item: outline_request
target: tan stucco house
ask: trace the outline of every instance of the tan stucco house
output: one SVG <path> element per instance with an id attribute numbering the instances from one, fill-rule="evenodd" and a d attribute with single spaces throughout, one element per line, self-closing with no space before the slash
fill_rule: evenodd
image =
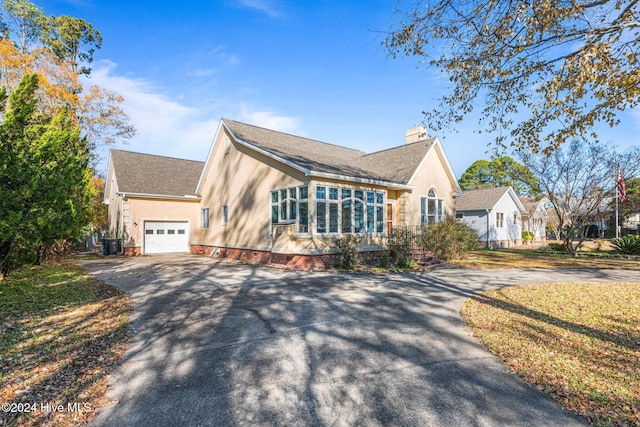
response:
<path id="1" fill-rule="evenodd" d="M 194 190 L 205 163 L 112 149 L 110 153 L 104 197 L 104 203 L 108 205 L 109 236 L 123 240 L 124 251 L 125 255 L 140 255 L 144 253 L 185 252 L 190 251 L 190 235 L 192 228 L 199 223 L 199 208 L 200 198 L 196 196 Z"/>
<path id="2" fill-rule="evenodd" d="M 127 254 L 146 254 L 167 251 L 185 251 L 238 258 L 253 262 L 307 263 L 311 260 L 321 262 L 324 255 L 334 253 L 333 239 L 349 233 L 363 236 L 361 251 L 376 251 L 384 248 L 384 238 L 393 225 L 418 225 L 441 221 L 454 214 L 454 198 L 460 194 L 460 188 L 440 142 L 436 137 L 428 138 L 423 127 L 407 130 L 405 144 L 370 154 L 364 152 L 222 118 L 205 162 L 195 162 L 116 150 L 111 151 L 105 199 L 109 206 L 112 235 L 123 238 Z"/>

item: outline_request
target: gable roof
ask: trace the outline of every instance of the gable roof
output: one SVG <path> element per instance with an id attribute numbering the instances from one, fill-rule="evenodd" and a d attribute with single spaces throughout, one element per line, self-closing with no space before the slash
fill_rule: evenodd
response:
<path id="1" fill-rule="evenodd" d="M 134 195 L 184 197 L 195 197 L 195 190 L 204 166 L 204 162 L 180 159 L 115 149 L 110 149 L 110 162 L 116 177 L 119 192 Z"/>
<path id="2" fill-rule="evenodd" d="M 377 171 L 391 181 L 408 184 L 424 158 L 428 152 L 436 142 L 437 138 L 433 137 L 426 140 L 399 146 L 365 155 L 361 157 L 360 161 L 363 166 L 368 169 Z"/>
<path id="3" fill-rule="evenodd" d="M 524 207 L 511 187 L 507 186 L 508 187 L 494 187 L 466 190 L 463 192 L 462 196 L 456 199 L 456 210 L 460 211 L 493 209 L 498 202 L 508 193 L 520 211 L 524 211 Z"/>
<path id="4" fill-rule="evenodd" d="M 424 141 L 403 145 L 369 154 L 357 150 L 242 123 L 227 119 L 222 119 L 222 123 L 236 140 L 271 157 L 283 162 L 311 176 L 333 177 L 347 179 L 374 181 L 388 185 L 394 185 L 405 188 L 411 188 L 408 183 L 428 152 L 437 140 L 437 138 L 430 138 Z"/>

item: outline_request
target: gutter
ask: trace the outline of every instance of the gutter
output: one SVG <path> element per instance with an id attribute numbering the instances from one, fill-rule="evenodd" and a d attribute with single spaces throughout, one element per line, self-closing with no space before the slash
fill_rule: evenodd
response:
<path id="1" fill-rule="evenodd" d="M 304 174 L 307 176 L 332 179 L 344 181 L 375 185 L 396 189 L 411 190 L 415 189 L 416 186 L 397 183 L 386 181 L 382 181 L 373 179 L 352 177 L 336 174 L 321 172 L 308 171 L 310 172 Z"/>
<path id="2" fill-rule="evenodd" d="M 124 198 L 131 197 L 136 197 L 158 199 L 163 199 L 186 200 L 190 200 L 197 201 L 201 200 L 201 197 L 194 195 L 183 195 L 185 196 L 168 195 L 150 194 L 144 193 L 122 192 L 117 192 L 116 194 Z"/>

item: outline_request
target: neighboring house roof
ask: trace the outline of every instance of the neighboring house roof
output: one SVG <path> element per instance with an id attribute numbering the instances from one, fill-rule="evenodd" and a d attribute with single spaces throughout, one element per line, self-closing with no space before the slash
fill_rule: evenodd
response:
<path id="1" fill-rule="evenodd" d="M 527 213 L 532 214 L 538 212 L 546 214 L 546 208 L 545 210 L 544 205 L 549 199 L 544 199 L 537 201 L 532 200 L 524 198 L 519 199 L 527 212 Z"/>
<path id="2" fill-rule="evenodd" d="M 512 188 L 507 186 L 508 187 L 493 187 L 469 190 L 465 190 L 462 195 L 456 199 L 456 210 L 459 211 L 484 210 L 489 209 L 493 209 L 498 202 L 508 193 L 519 209 L 524 213 L 525 210 L 522 204 L 518 199 L 517 196 Z"/>
<path id="3" fill-rule="evenodd" d="M 243 143 L 289 165 L 302 171 L 306 174 L 322 176 L 331 175 L 348 178 L 371 180 L 406 186 L 428 152 L 437 140 L 437 138 L 430 138 L 424 141 L 408 144 L 369 154 L 356 150 L 259 127 L 223 118 L 222 122 L 238 142 Z"/>
<path id="4" fill-rule="evenodd" d="M 110 159 L 116 178 L 119 192 L 129 194 L 159 196 L 184 197 L 195 197 L 195 190 L 204 166 L 204 162 L 180 159 L 113 149 L 110 153 Z"/>

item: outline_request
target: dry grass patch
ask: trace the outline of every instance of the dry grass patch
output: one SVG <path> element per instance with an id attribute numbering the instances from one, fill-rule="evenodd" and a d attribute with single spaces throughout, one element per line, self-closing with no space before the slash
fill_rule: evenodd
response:
<path id="1" fill-rule="evenodd" d="M 632 259 L 587 257 L 586 256 L 575 258 L 568 255 L 556 254 L 547 254 L 532 250 L 503 250 L 480 250 L 469 252 L 464 259 L 449 261 L 450 264 L 473 268 L 486 269 L 515 268 L 544 268 L 548 269 L 559 268 L 615 269 L 640 270 L 640 261 Z"/>
<path id="2" fill-rule="evenodd" d="M 565 407 L 588 418 L 597 425 L 640 425 L 640 283 L 552 283 L 547 284 L 511 287 L 490 291 L 466 301 L 462 308 L 463 317 L 473 332 L 486 346 L 524 379 L 549 393 Z"/>
<path id="3" fill-rule="evenodd" d="M 106 375 L 123 355 L 128 331 L 128 319 L 131 302 L 122 291 L 92 278 L 71 262 L 32 267 L 14 272 L 8 281 L 0 282 L 0 401 L 3 405 L 0 415 L 0 425 L 47 425 L 66 426 L 84 424 L 95 416 L 96 410 L 105 404 L 104 396 L 107 384 Z"/>

